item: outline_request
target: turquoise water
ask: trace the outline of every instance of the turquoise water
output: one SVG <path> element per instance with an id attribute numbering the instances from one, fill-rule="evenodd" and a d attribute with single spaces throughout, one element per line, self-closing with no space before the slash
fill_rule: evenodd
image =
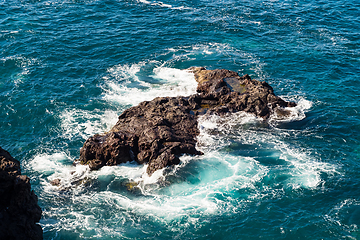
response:
<path id="1" fill-rule="evenodd" d="M 101 1 L 25 1 L 3 0 L 0 4 L 0 145 L 21 161 L 23 173 L 30 176 L 33 189 L 39 197 L 39 204 L 43 210 L 42 225 L 46 239 L 360 239 L 360 108 L 358 102 L 360 98 L 360 3 L 356 1 L 231 1 L 137 0 Z M 84 141 L 93 134 L 105 132 L 112 127 L 123 110 L 140 102 L 159 96 L 189 95 L 195 92 L 196 84 L 192 75 L 184 69 L 192 66 L 204 66 L 209 69 L 226 68 L 271 84 L 277 94 L 288 100 L 296 101 L 298 105 L 289 119 L 273 118 L 266 123 L 250 115 L 240 113 L 222 118 L 216 116 L 200 119 L 199 126 L 201 132 L 198 146 L 205 154 L 199 157 L 183 156 L 179 166 L 156 172 L 150 179 L 145 173 L 145 167 L 130 163 L 91 172 L 84 166 L 72 166 Z M 57 178 L 61 179 L 61 187 L 51 186 L 50 181 Z"/>

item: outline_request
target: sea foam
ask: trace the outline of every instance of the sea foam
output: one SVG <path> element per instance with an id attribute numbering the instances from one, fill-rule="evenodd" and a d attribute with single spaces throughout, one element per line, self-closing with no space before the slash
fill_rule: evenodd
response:
<path id="1" fill-rule="evenodd" d="M 162 66 L 155 66 L 146 80 L 142 80 L 139 76 L 145 74 L 141 71 L 147 70 L 144 62 L 139 64 L 127 65 L 119 65 L 109 69 L 109 75 L 104 78 L 106 84 L 102 87 L 104 91 L 104 99 L 111 102 L 115 102 L 131 106 L 136 105 L 143 101 L 149 101 L 156 97 L 166 97 L 187 96 L 196 93 L 196 82 L 192 73 L 188 71 Z M 140 88 L 133 83 L 139 84 L 142 87 Z M 149 80 L 153 80 L 153 84 L 149 83 Z"/>
<path id="2" fill-rule="evenodd" d="M 161 223 L 172 231 L 176 231 L 182 228 L 201 226 L 207 217 L 241 212 L 250 203 L 283 196 L 287 192 L 295 191 L 300 188 L 313 189 L 323 184 L 322 173 L 331 173 L 335 171 L 333 166 L 317 161 L 309 150 L 299 144 L 291 145 L 283 135 L 284 130 L 274 128 L 276 122 L 302 120 L 312 103 L 302 98 L 295 98 L 298 104 L 288 118 L 271 117 L 270 123 L 262 120 L 251 114 L 241 112 L 221 117 L 216 115 L 207 115 L 199 118 L 200 133 L 197 148 L 203 152 L 202 156 L 182 156 L 178 165 L 156 171 L 151 177 L 146 174 L 146 165 L 139 165 L 133 162 L 110 167 L 106 166 L 97 171 L 90 171 L 87 166 L 73 166 L 68 164 L 73 160 L 69 155 L 61 151 L 53 154 L 38 154 L 29 162 L 32 170 L 45 175 L 47 180 L 40 183 L 49 197 L 55 196 L 65 203 L 71 202 L 71 210 L 65 210 L 62 204 L 52 206 L 43 213 L 45 217 L 42 223 L 45 229 L 62 229 L 75 230 L 82 229 L 85 238 L 87 233 L 92 232 L 93 236 L 104 236 L 123 237 L 122 226 L 136 227 L 140 219 L 146 218 Z M 102 99 L 111 105 L 116 104 L 122 107 L 135 105 L 143 101 L 147 101 L 159 96 L 187 96 L 196 93 L 196 82 L 192 73 L 172 67 L 174 59 L 190 58 L 197 52 L 209 55 L 225 51 L 227 46 L 217 45 L 215 46 L 200 46 L 187 49 L 173 49 L 175 54 L 173 59 L 165 62 L 153 61 L 113 66 L 109 69 L 100 86 L 103 91 Z M 69 138 L 79 136 L 85 139 L 91 135 L 107 131 L 115 122 L 117 118 L 116 112 L 111 110 L 82 110 L 74 108 L 64 110 L 60 116 L 63 135 Z M 60 179 L 60 186 L 52 186 L 50 182 L 55 179 Z M 109 222 L 113 223 L 112 228 L 108 229 Z M 171 224 L 176 220 L 176 226 Z"/>

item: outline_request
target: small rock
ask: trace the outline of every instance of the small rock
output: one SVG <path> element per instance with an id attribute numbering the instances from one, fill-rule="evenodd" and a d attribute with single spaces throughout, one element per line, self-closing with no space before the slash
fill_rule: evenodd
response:
<path id="1" fill-rule="evenodd" d="M 55 179 L 51 181 L 50 184 L 54 186 L 59 186 L 61 183 L 61 179 Z"/>

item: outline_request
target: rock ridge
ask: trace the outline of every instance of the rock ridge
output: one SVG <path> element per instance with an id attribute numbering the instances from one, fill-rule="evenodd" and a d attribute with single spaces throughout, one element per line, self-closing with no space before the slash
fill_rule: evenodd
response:
<path id="1" fill-rule="evenodd" d="M 158 97 L 150 101 L 145 101 L 124 111 L 119 117 L 114 127 L 107 133 L 94 135 L 86 141 L 80 151 L 79 163 L 89 165 L 90 169 L 95 170 L 105 166 L 111 166 L 130 161 L 135 161 L 140 164 L 148 164 L 146 172 L 150 175 L 162 168 L 180 163 L 179 157 L 183 154 L 198 155 L 203 154 L 196 149 L 196 138 L 199 133 L 197 118 L 201 115 L 208 114 L 217 114 L 221 115 L 241 111 L 251 113 L 266 120 L 274 111 L 280 111 L 286 115 L 285 107 L 296 107 L 295 103 L 286 101 L 275 95 L 271 86 L 267 83 L 253 80 L 247 75 L 239 76 L 236 72 L 224 69 L 208 70 L 202 67 L 193 67 L 188 70 L 194 73 L 194 77 L 198 84 L 197 93 L 186 97 L 182 96 L 176 97 Z"/>

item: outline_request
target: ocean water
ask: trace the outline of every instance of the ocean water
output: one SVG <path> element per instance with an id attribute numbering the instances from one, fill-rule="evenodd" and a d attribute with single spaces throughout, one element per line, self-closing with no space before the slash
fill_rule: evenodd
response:
<path id="1" fill-rule="evenodd" d="M 44 239 L 313 239 L 360 239 L 360 2 L 355 0 L 341 1 L 302 1 L 288 0 L 250 1 L 121 0 L 0 0 L 0 145 L 21 162 L 23 173 L 29 176 L 44 213 L 40 223 L 44 231 Z M 73 166 L 72 162 L 79 157 L 80 148 L 87 138 L 110 129 L 124 109 L 158 96 L 177 96 L 195 93 L 196 83 L 192 74 L 185 70 L 192 66 L 203 66 L 209 69 L 226 68 L 262 81 L 267 81 L 279 96 L 299 103 L 289 118 L 284 119 L 274 116 L 267 122 L 245 113 L 239 113 L 220 118 L 216 116 L 202 117 L 199 122 L 198 148 L 206 154 L 202 156 L 182 156 L 180 165 L 158 171 L 151 178 L 145 174 L 145 166 L 129 163 L 90 172 L 86 166 Z M 55 187 L 49 183 L 54 179 L 61 179 L 61 187 Z"/>

